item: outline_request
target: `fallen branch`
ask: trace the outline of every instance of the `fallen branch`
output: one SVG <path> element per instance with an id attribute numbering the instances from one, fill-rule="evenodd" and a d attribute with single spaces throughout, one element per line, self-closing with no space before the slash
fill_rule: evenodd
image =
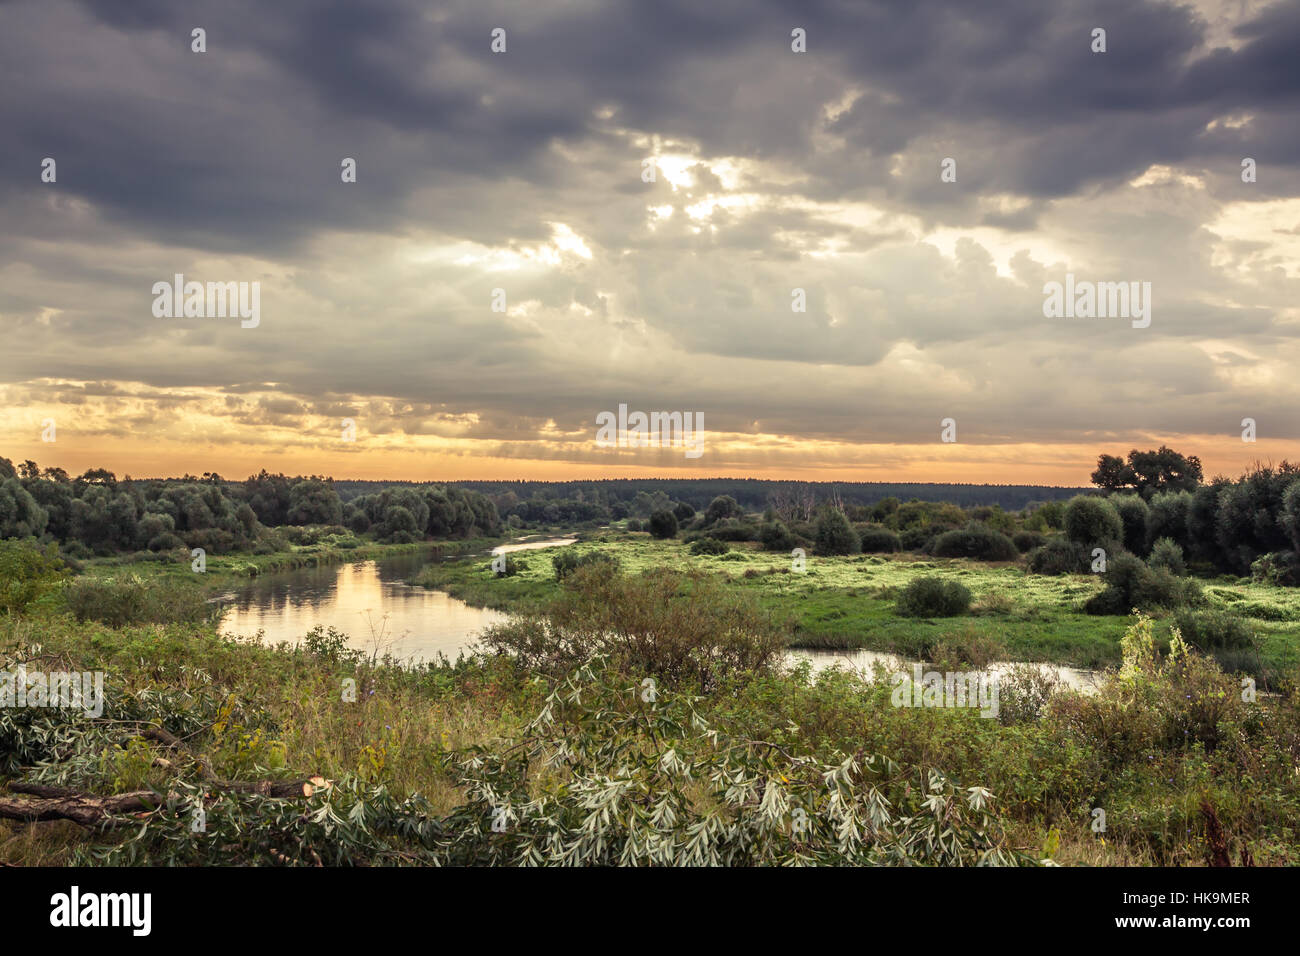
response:
<path id="1" fill-rule="evenodd" d="M 95 826 L 111 815 L 135 812 L 152 812 L 171 799 L 186 799 L 186 795 L 176 793 L 162 794 L 149 790 L 106 796 L 83 793 L 70 789 L 33 783 L 11 782 L 9 788 L 11 792 L 27 795 L 35 799 L 17 799 L 0 796 L 0 818 L 31 822 L 66 819 L 88 827 Z M 304 779 L 292 781 L 209 781 L 209 789 L 221 792 L 246 793 L 281 799 L 306 798 L 321 790 L 330 789 L 330 782 L 318 774 Z"/>

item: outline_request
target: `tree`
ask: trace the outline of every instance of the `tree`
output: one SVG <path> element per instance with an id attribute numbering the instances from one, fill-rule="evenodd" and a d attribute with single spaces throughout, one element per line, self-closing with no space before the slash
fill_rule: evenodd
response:
<path id="1" fill-rule="evenodd" d="M 1088 546 L 1101 545 L 1105 547 L 1114 547 L 1122 542 L 1124 530 L 1122 521 L 1114 506 L 1107 499 L 1083 495 L 1072 498 L 1066 508 L 1064 519 L 1066 534 L 1069 540 Z"/>
<path id="2" fill-rule="evenodd" d="M 1103 454 L 1099 456 L 1097 469 L 1091 475 L 1092 482 L 1107 491 L 1112 492 L 1132 488 L 1145 498 L 1162 491 L 1194 491 L 1201 483 L 1203 476 L 1201 461 L 1195 456 L 1185 456 L 1163 445 L 1157 450 L 1140 451 L 1133 448 L 1125 461 L 1116 456 Z"/>
<path id="3" fill-rule="evenodd" d="M 308 479 L 296 483 L 290 488 L 288 521 L 293 525 L 321 524 L 336 525 L 342 522 L 342 509 L 338 494 L 329 482 L 318 479 Z"/>
<path id="4" fill-rule="evenodd" d="M 649 519 L 649 530 L 653 537 L 660 539 L 666 539 L 675 537 L 678 531 L 678 520 L 672 511 L 665 509 L 653 512 Z"/>
<path id="5" fill-rule="evenodd" d="M 823 510 L 817 519 L 815 545 L 818 554 L 829 555 L 840 555 L 856 553 L 860 550 L 860 540 L 842 510 L 827 507 Z"/>
<path id="6" fill-rule="evenodd" d="M 710 503 L 705 513 L 705 523 L 710 525 L 722 520 L 743 515 L 743 510 L 735 499 L 727 495 L 715 497 Z"/>
<path id="7" fill-rule="evenodd" d="M 16 478 L 11 477 L 0 481 L 0 538 L 17 538 L 38 537 L 44 532 L 48 518 L 47 514 L 26 489 Z"/>

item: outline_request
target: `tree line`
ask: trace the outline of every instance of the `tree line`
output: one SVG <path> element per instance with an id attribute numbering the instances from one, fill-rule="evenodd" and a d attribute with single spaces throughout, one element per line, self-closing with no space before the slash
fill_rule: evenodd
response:
<path id="1" fill-rule="evenodd" d="M 321 476 L 287 476 L 264 471 L 243 481 L 228 481 L 215 473 L 172 479 L 121 479 L 107 469 L 91 469 L 74 478 L 61 468 L 41 468 L 29 459 L 17 465 L 0 456 L 0 538 L 30 538 L 56 543 L 71 557 L 200 547 L 213 554 L 245 550 L 275 550 L 277 545 L 266 532 L 284 526 L 323 525 L 357 533 L 370 533 L 382 541 L 411 542 L 429 538 L 459 538 L 500 533 L 502 522 L 492 501 L 477 492 L 441 485 L 400 486 L 342 501 L 332 479 Z"/>

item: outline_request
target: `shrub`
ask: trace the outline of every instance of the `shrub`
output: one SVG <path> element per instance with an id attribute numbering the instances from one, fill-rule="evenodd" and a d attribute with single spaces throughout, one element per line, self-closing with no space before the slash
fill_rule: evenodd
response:
<path id="1" fill-rule="evenodd" d="M 1148 563 L 1151 568 L 1163 568 L 1180 577 L 1186 574 L 1186 566 L 1182 548 L 1170 538 L 1165 537 L 1154 541 Z"/>
<path id="2" fill-rule="evenodd" d="M 1136 554 L 1144 554 L 1148 546 L 1147 529 L 1149 509 L 1147 503 L 1138 495 L 1117 495 L 1109 499 L 1120 517 L 1123 529 L 1122 541 L 1126 549 Z"/>
<path id="3" fill-rule="evenodd" d="M 1030 553 L 1027 559 L 1028 568 L 1032 573 L 1051 576 L 1069 573 L 1089 573 L 1091 565 L 1090 553 L 1084 545 L 1062 538 L 1054 538 Z"/>
<path id="4" fill-rule="evenodd" d="M 669 569 L 653 569 L 631 577 L 610 574 L 597 567 L 576 570 L 565 593 L 542 615 L 536 615 L 489 628 L 482 639 L 490 649 L 512 653 L 525 671 L 566 672 L 598 655 L 606 656 L 615 667 L 639 679 L 649 676 L 673 682 L 687 682 L 708 691 L 731 673 L 765 668 L 777 660 L 785 646 L 785 633 L 757 605 L 754 595 L 726 587 L 712 575 L 689 574 Z"/>
<path id="5" fill-rule="evenodd" d="M 666 539 L 675 537 L 678 532 L 678 520 L 671 510 L 659 510 L 652 513 L 649 519 L 648 529 L 653 537 L 657 539 Z"/>
<path id="6" fill-rule="evenodd" d="M 503 565 L 499 571 L 489 563 L 489 569 L 493 572 L 496 577 L 508 577 L 515 576 L 528 570 L 528 565 L 524 558 L 518 557 L 513 553 L 508 553 L 504 555 Z"/>
<path id="7" fill-rule="evenodd" d="M 1180 579 L 1164 568 L 1150 568 L 1138 558 L 1129 554 L 1120 554 L 1109 561 L 1103 576 L 1107 586 L 1105 590 L 1091 598 L 1085 605 L 1086 613 L 1096 615 L 1123 615 L 1135 610 L 1145 611 L 1177 608 L 1202 601 L 1199 588 L 1194 582 Z"/>
<path id="8" fill-rule="evenodd" d="M 719 555 L 728 553 L 731 549 L 728 544 L 711 537 L 705 537 L 695 540 L 689 547 L 690 553 L 697 555 Z"/>
<path id="9" fill-rule="evenodd" d="M 772 521 L 762 525 L 759 532 L 759 539 L 765 551 L 789 551 L 796 547 L 798 539 L 781 521 Z"/>
<path id="10" fill-rule="evenodd" d="M 971 604 L 971 592 L 959 582 L 935 576 L 913 578 L 900 594 L 895 605 L 896 613 L 906 617 L 949 617 L 964 614 Z"/>
<path id="11" fill-rule="evenodd" d="M 1300 551 L 1300 478 L 1288 484 L 1285 489 L 1282 498 L 1282 508 L 1279 523 L 1288 536 L 1295 551 Z"/>
<path id="12" fill-rule="evenodd" d="M 45 594 L 58 588 L 66 575 L 66 569 L 54 544 L 42 549 L 34 541 L 2 540 L 0 544 L 0 610 L 12 613 L 21 611 Z"/>
<path id="13" fill-rule="evenodd" d="M 1023 554 L 1031 551 L 1044 545 L 1047 539 L 1043 534 L 1032 531 L 1021 531 L 1016 533 L 1012 536 L 1012 540 L 1019 552 Z"/>
<path id="14" fill-rule="evenodd" d="M 963 557 L 989 561 L 1002 561 L 1013 560 L 1020 555 L 1013 541 L 1003 534 L 977 522 L 972 522 L 962 529 L 946 532 L 935 539 L 930 549 L 932 554 L 941 557 Z"/>
<path id="15" fill-rule="evenodd" d="M 891 530 L 878 525 L 865 525 L 859 531 L 860 550 L 864 553 L 892 553 L 900 551 L 902 546 L 899 536 Z"/>
<path id="16" fill-rule="evenodd" d="M 708 535 L 719 540 L 734 541 L 745 541 L 756 540 L 758 533 L 757 527 L 748 521 L 735 519 L 729 519 L 714 524 L 708 531 Z"/>
<path id="17" fill-rule="evenodd" d="M 1033 722 L 1043 717 L 1054 695 L 1061 689 L 1062 683 L 1058 673 L 1051 669 L 1034 664 L 1015 664 L 999 677 L 999 709 L 997 717 L 1000 723 L 1009 725 Z"/>
<path id="18" fill-rule="evenodd" d="M 1263 555 L 1253 561 L 1250 566 L 1250 575 L 1253 580 L 1282 586 L 1300 586 L 1300 555 L 1293 551 L 1283 551 Z"/>
<path id="19" fill-rule="evenodd" d="M 170 582 L 164 587 L 150 586 L 136 574 L 117 578 L 79 578 L 71 582 L 65 590 L 66 603 L 78 621 L 94 620 L 116 627 L 141 623 L 196 622 L 214 618 L 218 612 L 217 606 L 207 602 L 203 590 L 196 585 L 186 585 L 179 582 Z"/>
<path id="20" fill-rule="evenodd" d="M 641 520 L 636 518 L 628 518 L 626 527 L 629 532 L 640 532 L 644 529 Z"/>
<path id="21" fill-rule="evenodd" d="M 743 510 L 733 497 L 724 495 L 715 497 L 707 507 L 704 517 L 704 524 L 709 525 L 728 518 L 738 518 L 743 516 Z"/>
<path id="22" fill-rule="evenodd" d="M 899 532 L 900 545 L 903 550 L 915 552 L 923 552 L 934 539 L 943 529 L 915 526 L 903 530 Z"/>
<path id="23" fill-rule="evenodd" d="M 1079 494 L 1070 501 L 1065 510 L 1064 520 L 1067 539 L 1086 546 L 1122 541 L 1124 530 L 1121 519 L 1114 506 L 1107 499 Z"/>
<path id="24" fill-rule="evenodd" d="M 1146 532 L 1146 544 L 1150 548 L 1158 538 L 1169 537 L 1185 548 L 1188 544 L 1188 521 L 1193 499 L 1190 492 L 1163 492 L 1155 495 L 1150 501 Z"/>
<path id="25" fill-rule="evenodd" d="M 827 555 L 841 555 L 857 553 L 861 547 L 856 533 L 842 511 L 836 508 L 825 508 L 820 515 L 816 523 L 815 546 L 818 554 Z"/>
<path id="26" fill-rule="evenodd" d="M 1256 647 L 1256 637 L 1250 626 L 1238 616 L 1228 611 L 1218 610 L 1194 611 L 1190 609 L 1182 609 L 1176 614 L 1174 623 L 1184 640 L 1201 651 L 1211 651 L 1227 649 L 1249 649 Z"/>
<path id="27" fill-rule="evenodd" d="M 621 565 L 615 556 L 599 552 L 588 552 L 580 554 L 571 549 L 564 549 L 551 558 L 557 581 L 563 581 L 580 568 L 599 566 L 616 573 Z"/>

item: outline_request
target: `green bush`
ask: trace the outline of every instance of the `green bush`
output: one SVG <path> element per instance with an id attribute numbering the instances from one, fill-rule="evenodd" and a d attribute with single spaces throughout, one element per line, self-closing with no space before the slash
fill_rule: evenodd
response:
<path id="1" fill-rule="evenodd" d="M 667 539 L 675 537 L 678 532 L 678 521 L 673 512 L 668 510 L 660 510 L 652 513 L 649 519 L 648 529 L 653 537 L 657 539 Z"/>
<path id="2" fill-rule="evenodd" d="M 113 578 L 76 578 L 65 589 L 65 601 L 78 621 L 95 620 L 115 627 L 142 623 L 198 622 L 215 618 L 220 609 L 207 601 L 203 591 L 197 584 L 187 585 L 177 581 L 168 582 L 166 586 L 150 586 L 136 574 Z"/>
<path id="3" fill-rule="evenodd" d="M 1044 534 L 1032 531 L 1019 531 L 1012 536 L 1012 540 L 1019 552 L 1023 554 L 1043 546 L 1048 541 Z"/>
<path id="4" fill-rule="evenodd" d="M 66 569 L 54 544 L 42 549 L 34 541 L 0 540 L 0 610 L 12 613 L 21 611 L 45 594 L 58 588 L 66 575 Z"/>
<path id="5" fill-rule="evenodd" d="M 1086 495 L 1080 495 L 1070 500 L 1065 510 L 1064 520 L 1067 539 L 1086 546 L 1100 545 L 1105 547 L 1107 542 L 1121 542 L 1124 536 L 1123 522 L 1114 506 L 1107 499 Z"/>
<path id="6" fill-rule="evenodd" d="M 1250 566 L 1250 575 L 1252 580 L 1282 586 L 1300 586 L 1300 555 L 1293 551 L 1282 551 L 1263 555 L 1253 561 Z"/>
<path id="7" fill-rule="evenodd" d="M 960 615 L 967 611 L 971 602 L 971 593 L 962 583 L 935 576 L 916 577 L 906 585 L 896 601 L 895 610 L 900 616 L 921 618 L 926 617 L 948 617 Z"/>
<path id="8" fill-rule="evenodd" d="M 1134 555 L 1123 553 L 1110 559 L 1103 578 L 1108 587 L 1085 603 L 1085 612 L 1094 615 L 1125 615 L 1136 609 L 1141 611 L 1168 610 L 1201 603 L 1203 599 L 1195 582 L 1178 578 L 1165 568 L 1151 568 Z"/>
<path id="9" fill-rule="evenodd" d="M 615 556 L 599 552 L 588 552 L 580 554 L 572 549 L 566 548 L 553 556 L 552 563 L 557 581 L 563 581 L 578 569 L 598 565 L 615 572 L 619 570 L 620 563 Z"/>
<path id="10" fill-rule="evenodd" d="M 1143 554 L 1148 546 L 1147 531 L 1149 509 L 1147 503 L 1138 495 L 1117 495 L 1109 499 L 1120 517 L 1123 529 L 1122 541 L 1126 549 L 1136 554 Z"/>
<path id="11" fill-rule="evenodd" d="M 857 553 L 861 547 L 856 533 L 843 512 L 836 508 L 826 508 L 819 514 L 816 524 L 815 545 L 818 555 L 841 555 Z"/>
<path id="12" fill-rule="evenodd" d="M 1248 649 L 1256 647 L 1257 639 L 1253 629 L 1239 616 L 1231 612 L 1217 609 L 1197 611 L 1184 608 L 1176 613 L 1174 623 L 1184 640 L 1195 648 L 1205 652 L 1229 649 Z"/>
<path id="13" fill-rule="evenodd" d="M 1152 569 L 1163 568 L 1180 577 L 1186 575 L 1186 566 L 1182 548 L 1171 538 L 1165 537 L 1156 540 L 1152 547 L 1148 563 Z"/>
<path id="14" fill-rule="evenodd" d="M 763 669 L 776 661 L 785 647 L 785 632 L 759 607 L 753 594 L 729 588 L 712 575 L 655 569 L 633 576 L 610 574 L 599 568 L 584 568 L 574 573 L 564 594 L 543 613 L 490 627 L 482 639 L 491 650 L 511 653 L 527 672 L 563 673 L 601 654 L 627 674 L 690 683 L 707 691 L 733 672 Z"/>
<path id="15" fill-rule="evenodd" d="M 709 528 L 707 534 L 715 539 L 729 541 L 749 541 L 757 539 L 759 532 L 758 527 L 751 522 L 741 519 L 728 519 L 716 523 Z"/>
<path id="16" fill-rule="evenodd" d="M 690 553 L 697 555 L 719 555 L 728 553 L 731 549 L 728 544 L 711 537 L 704 537 L 693 541 L 689 547 Z"/>
<path id="17" fill-rule="evenodd" d="M 759 532 L 759 539 L 764 550 L 771 551 L 788 552 L 798 545 L 798 539 L 781 521 L 772 521 L 762 525 Z"/>
<path id="18" fill-rule="evenodd" d="M 899 536 L 887 528 L 877 525 L 865 525 L 858 529 L 861 552 L 869 554 L 882 553 L 892 553 L 900 551 L 902 547 Z"/>
<path id="19" fill-rule="evenodd" d="M 1053 538 L 1030 553 L 1027 559 L 1027 566 L 1032 573 L 1050 576 L 1071 573 L 1088 573 L 1091 568 L 1090 552 L 1084 545 L 1062 538 Z"/>
<path id="20" fill-rule="evenodd" d="M 503 565 L 499 571 L 490 563 L 488 567 L 496 577 L 509 577 L 517 575 L 528 570 L 528 565 L 525 559 L 518 557 L 513 553 L 508 553 L 504 555 Z"/>
<path id="21" fill-rule="evenodd" d="M 1010 538 L 1003 534 L 977 522 L 972 522 L 962 529 L 946 532 L 935 539 L 930 552 L 939 557 L 962 557 L 988 561 L 1006 561 L 1016 559 L 1020 553 Z"/>

